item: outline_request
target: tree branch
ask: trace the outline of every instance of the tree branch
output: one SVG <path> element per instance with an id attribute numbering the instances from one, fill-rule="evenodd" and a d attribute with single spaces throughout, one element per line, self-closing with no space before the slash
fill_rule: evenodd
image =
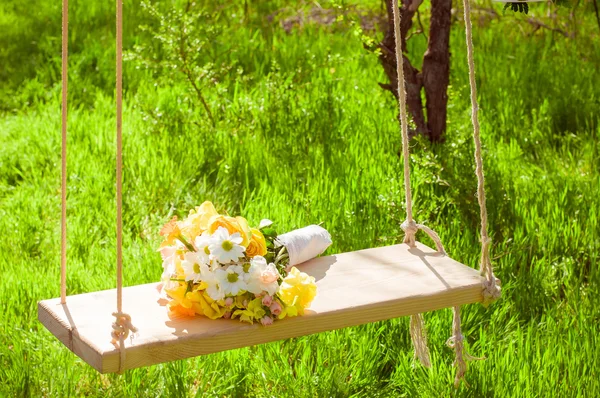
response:
<path id="1" fill-rule="evenodd" d="M 544 23 L 543 22 L 532 17 L 529 18 L 525 20 L 531 25 L 535 27 L 532 33 L 542 28 L 558 33 L 568 38 L 572 36 L 567 32 L 563 30 L 558 28 L 554 28 Z"/>
<path id="2" fill-rule="evenodd" d="M 203 95 L 201 90 L 198 86 L 190 69 L 188 65 L 186 47 L 185 43 L 186 39 L 184 31 L 185 18 L 181 23 L 180 28 L 180 44 L 179 49 L 180 55 L 182 62 L 182 70 L 187 79 L 195 91 L 205 110 L 214 128 L 216 124 L 211 111 Z M 191 7 L 192 3 L 188 0 L 188 2 L 185 11 L 186 15 L 188 13 Z"/>

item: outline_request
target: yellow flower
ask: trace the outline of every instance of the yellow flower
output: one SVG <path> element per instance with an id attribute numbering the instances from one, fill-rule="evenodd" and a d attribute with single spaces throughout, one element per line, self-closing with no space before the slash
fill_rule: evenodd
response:
<path id="1" fill-rule="evenodd" d="M 192 292 L 188 292 L 186 296 L 190 301 L 194 310 L 196 314 L 203 315 L 214 320 L 222 317 L 226 311 L 226 308 L 219 305 L 219 303 L 211 298 L 204 290 L 196 290 Z"/>
<path id="2" fill-rule="evenodd" d="M 293 267 L 285 278 L 280 286 L 279 296 L 287 307 L 286 312 L 288 316 L 295 316 L 291 315 L 296 311 L 288 307 L 294 307 L 300 315 L 304 315 L 304 310 L 308 307 L 316 295 L 317 289 L 314 277 L 310 276 L 306 273 L 300 272 L 297 268 Z"/>
<path id="3" fill-rule="evenodd" d="M 233 305 L 236 307 L 241 308 L 245 307 L 244 304 L 245 301 L 250 299 L 250 295 L 246 293 L 247 294 L 240 294 L 236 296 L 234 296 L 234 301 Z"/>
<path id="4" fill-rule="evenodd" d="M 170 310 L 186 316 L 192 316 L 196 314 L 205 316 L 211 319 L 217 319 L 223 316 L 227 309 L 218 302 L 212 299 L 205 291 L 206 283 L 202 282 L 195 286 L 193 291 L 188 291 L 187 283 L 180 283 L 179 286 L 173 289 L 166 290 L 166 292 L 172 300 L 168 303 Z"/>
<path id="5" fill-rule="evenodd" d="M 242 217 L 235 217 L 220 215 L 215 215 L 210 219 L 208 230 L 211 235 L 220 227 L 224 227 L 228 230 L 229 234 L 240 233 L 243 240 L 240 246 L 247 247 L 250 240 L 252 234 L 246 219 Z"/>
<path id="6" fill-rule="evenodd" d="M 171 289 L 166 289 L 165 291 L 172 300 L 168 304 L 170 310 L 181 314 L 190 316 L 194 315 L 194 311 L 190 300 L 186 298 L 187 284 L 185 283 L 179 283 L 178 287 Z"/>
<path id="7" fill-rule="evenodd" d="M 181 232 L 185 235 L 192 241 L 203 232 L 208 229 L 210 221 L 214 217 L 219 215 L 211 201 L 206 201 L 192 210 L 191 209 L 187 218 L 180 224 Z"/>
<path id="8" fill-rule="evenodd" d="M 264 256 L 267 252 L 266 242 L 264 237 L 261 231 L 255 228 L 251 228 L 251 238 L 246 249 L 246 253 L 248 257 L 260 256 Z"/>
<path id="9" fill-rule="evenodd" d="M 247 322 L 251 324 L 255 321 L 259 321 L 266 313 L 262 305 L 262 298 L 259 297 L 249 302 L 246 309 L 239 309 L 233 312 L 232 318 L 240 317 L 240 321 Z"/>
<path id="10" fill-rule="evenodd" d="M 279 319 L 283 319 L 286 317 L 294 317 L 298 315 L 298 310 L 296 306 L 295 305 L 291 305 L 289 306 L 285 306 L 282 310 L 278 317 Z M 297 296 L 294 302 L 297 301 Z"/>

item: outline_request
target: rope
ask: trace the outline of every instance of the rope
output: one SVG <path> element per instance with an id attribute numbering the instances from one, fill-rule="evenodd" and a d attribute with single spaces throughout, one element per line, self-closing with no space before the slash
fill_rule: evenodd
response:
<path id="1" fill-rule="evenodd" d="M 125 339 L 129 336 L 130 331 L 133 333 L 137 333 L 138 329 L 131 323 L 131 316 L 125 313 L 119 312 L 113 312 L 112 314 L 115 318 L 115 322 L 112 323 L 112 329 L 111 335 L 113 344 L 119 343 L 120 358 L 119 367 L 119 373 L 122 373 L 126 358 L 126 351 L 124 348 L 124 343 Z"/>
<path id="2" fill-rule="evenodd" d="M 117 312 L 122 312 L 122 0 L 117 0 L 116 50 L 116 208 L 117 238 Z"/>
<path id="3" fill-rule="evenodd" d="M 400 9 L 398 4 L 398 0 L 392 0 L 392 4 L 394 24 L 395 51 L 398 88 L 398 101 L 401 126 L 404 180 L 404 184 L 406 199 L 406 208 L 407 216 L 401 227 L 405 233 L 404 240 L 412 249 L 416 246 L 415 239 L 416 233 L 420 230 L 424 231 L 434 242 L 438 251 L 445 256 L 445 251 L 438 235 L 431 229 L 421 224 L 417 224 L 413 219 L 411 186 L 410 183 L 410 157 L 409 148 L 408 125 L 406 107 L 406 97 L 401 40 L 400 17 Z M 427 345 L 427 338 L 426 331 L 422 314 L 412 315 L 410 321 L 410 332 L 415 350 L 415 357 L 418 358 L 422 365 L 426 367 L 430 367 L 429 351 Z"/>
<path id="4" fill-rule="evenodd" d="M 61 280 L 60 284 L 61 300 L 61 304 L 66 304 L 66 282 L 67 240 L 67 205 L 66 201 L 67 191 L 67 127 L 68 73 L 68 0 L 63 0 L 62 5 L 62 105 L 61 114 L 62 118 L 61 133 L 61 266 L 60 270 Z"/>
<path id="5" fill-rule="evenodd" d="M 446 342 L 447 346 L 455 351 L 455 358 L 454 365 L 457 369 L 455 377 L 455 386 L 457 389 L 462 381 L 468 386 L 464 378 L 467 368 L 466 360 L 481 360 L 486 358 L 481 358 L 473 357 L 464 350 L 464 337 L 461 331 L 461 326 L 460 307 L 456 305 L 453 309 L 453 334 Z"/>
<path id="6" fill-rule="evenodd" d="M 438 234 L 427 226 L 423 224 L 418 224 L 414 221 L 410 222 L 407 220 L 401 224 L 401 227 L 405 233 L 405 238 L 404 242 L 409 244 L 410 248 L 415 246 L 415 236 L 419 229 L 423 231 L 434 241 L 437 251 L 442 254 L 446 256 L 446 252 L 441 241 Z"/>
<path id="7" fill-rule="evenodd" d="M 123 21 L 122 0 L 117 0 L 116 23 L 116 148 L 116 208 L 117 246 L 116 250 L 117 258 L 117 311 L 112 314 L 116 319 L 112 326 L 113 330 L 111 334 L 113 345 L 118 341 L 120 353 L 119 373 L 122 373 L 125 362 L 125 351 L 124 341 L 128 336 L 130 331 L 134 333 L 138 330 L 132 325 L 130 316 L 122 311 L 122 31 Z"/>
<path id="8" fill-rule="evenodd" d="M 477 189 L 477 194 L 480 211 L 481 227 L 480 235 L 482 244 L 481 249 L 480 269 L 481 275 L 485 277 L 483 293 L 484 298 L 483 304 L 485 307 L 500 297 L 500 289 L 496 284 L 496 279 L 494 275 L 489 252 L 491 241 L 488 235 L 486 199 L 485 194 L 485 182 L 483 169 L 482 152 L 482 148 L 480 134 L 480 127 L 478 117 L 477 86 L 476 86 L 471 16 L 469 0 L 463 0 L 468 63 L 471 100 L 471 116 L 473 127 L 473 138 L 475 146 L 475 150 L 476 172 L 478 184 Z"/>
<path id="9" fill-rule="evenodd" d="M 418 314 L 410 317 L 410 333 L 414 348 L 414 357 L 419 360 L 421 364 L 425 367 L 430 368 L 431 366 L 429 355 L 428 343 L 426 329 L 424 323 L 423 314 Z"/>
<path id="10" fill-rule="evenodd" d="M 406 208 L 407 216 L 406 223 L 411 226 L 410 232 L 406 231 L 407 235 L 413 231 L 412 227 L 414 226 L 412 207 L 412 197 L 410 181 L 410 169 L 409 158 L 410 160 L 409 148 L 408 125 L 406 107 L 406 96 L 404 75 L 403 66 L 403 59 L 400 35 L 401 35 L 400 24 L 400 10 L 398 4 L 398 0 L 392 0 L 393 9 L 396 65 L 398 85 L 398 91 L 399 109 L 401 125 L 402 143 L 404 175 L 404 181 Z M 412 241 L 414 247 L 414 235 Z"/>
<path id="11" fill-rule="evenodd" d="M 415 247 L 415 236 L 419 229 L 426 232 L 434 242 L 438 251 L 445 255 L 445 251 L 438 235 L 432 230 L 422 224 L 418 224 L 413 220 L 412 197 L 410 179 L 410 162 L 408 127 L 408 121 L 406 107 L 406 93 L 405 86 L 401 40 L 400 19 L 400 9 L 398 5 L 398 0 L 392 0 L 392 4 L 394 21 L 394 29 L 396 66 L 398 85 L 398 93 L 400 120 L 401 124 L 404 181 L 406 208 L 407 216 L 405 222 L 401 226 L 405 233 L 404 242 L 411 247 Z"/>
<path id="12" fill-rule="evenodd" d="M 480 208 L 481 230 L 481 248 L 480 271 L 485 278 L 483 289 L 483 305 L 488 305 L 500 297 L 500 289 L 496 284 L 489 253 L 491 241 L 488 235 L 486 200 L 485 195 L 485 182 L 483 169 L 482 152 L 478 114 L 477 92 L 475 72 L 470 5 L 469 0 L 463 0 L 468 63 L 471 103 L 471 116 L 473 127 L 473 137 L 475 148 L 476 175 L 478 183 L 477 190 L 478 203 Z M 461 330 L 460 307 L 456 305 L 453 309 L 453 335 L 447 340 L 447 345 L 455 351 L 455 359 L 454 364 L 457 369 L 455 379 L 455 387 L 459 386 L 465 375 L 467 368 L 466 361 L 484 359 L 473 357 L 464 351 L 464 338 Z"/>

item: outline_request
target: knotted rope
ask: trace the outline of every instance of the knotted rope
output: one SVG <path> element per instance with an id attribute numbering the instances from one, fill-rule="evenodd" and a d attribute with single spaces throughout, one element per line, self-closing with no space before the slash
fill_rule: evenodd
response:
<path id="1" fill-rule="evenodd" d="M 134 333 L 138 330 L 131 324 L 131 317 L 122 311 L 122 29 L 123 23 L 122 0 L 117 0 L 116 3 L 117 8 L 116 13 L 116 144 L 117 148 L 116 159 L 116 198 L 117 210 L 116 214 L 117 234 L 117 310 L 113 315 L 116 319 L 112 326 L 113 330 L 111 334 L 113 338 L 113 344 L 119 341 L 120 358 L 119 369 L 119 373 L 122 373 L 125 362 L 125 352 L 124 340 L 129 335 L 129 331 Z"/>
<path id="2" fill-rule="evenodd" d="M 482 150 L 478 114 L 477 89 L 476 85 L 470 4 L 468 0 L 463 0 L 466 41 L 467 47 L 467 57 L 469 69 L 470 96 L 471 102 L 471 118 L 473 126 L 473 137 L 475 148 L 474 154 L 476 165 L 476 174 L 478 183 L 477 194 L 480 211 L 481 228 L 480 232 L 481 238 L 481 248 L 480 271 L 485 280 L 483 284 L 483 305 L 486 306 L 500 297 L 500 289 L 497 285 L 492 266 L 489 252 L 490 250 L 491 240 L 488 235 L 486 202 L 485 193 L 485 182 L 483 169 Z M 455 387 L 459 386 L 460 382 L 464 380 L 464 376 L 467 369 L 466 361 L 478 359 L 470 355 L 464 350 L 463 337 L 461 330 L 460 307 L 456 306 L 453 310 L 453 335 L 448 339 L 447 344 L 450 348 L 454 349 L 456 358 L 454 364 L 457 369 L 455 380 Z"/>
<path id="3" fill-rule="evenodd" d="M 416 222 L 412 221 L 409 222 L 408 219 L 402 223 L 401 227 L 405 233 L 404 243 L 406 243 L 411 247 L 415 247 L 415 237 L 416 233 L 420 230 L 424 231 L 434 242 L 436 246 L 437 251 L 442 254 L 446 255 L 446 253 L 440 238 L 437 233 L 425 225 L 421 224 L 417 224 Z"/>
<path id="4" fill-rule="evenodd" d="M 472 356 L 464 350 L 464 336 L 462 335 L 461 328 L 460 307 L 456 305 L 453 309 L 453 334 L 446 342 L 447 346 L 455 351 L 455 358 L 454 365 L 457 369 L 455 377 L 455 386 L 457 389 L 462 381 L 468 386 L 464 378 L 467 368 L 466 360 L 480 360 L 485 359 Z"/>
<path id="5" fill-rule="evenodd" d="M 424 231 L 435 243 L 438 252 L 445 254 L 445 251 L 438 235 L 431 229 L 421 224 L 416 223 L 413 218 L 412 205 L 412 197 L 410 181 L 410 157 L 409 148 L 408 125 L 406 106 L 406 97 L 401 40 L 400 19 L 400 9 L 398 4 L 398 0 L 392 0 L 393 13 L 396 63 L 398 86 L 398 99 L 401 127 L 404 174 L 404 183 L 406 202 L 406 209 L 407 215 L 406 219 L 401 226 L 405 233 L 404 240 L 411 248 L 415 248 L 415 235 L 420 230 Z M 410 322 L 410 332 L 415 350 L 415 357 L 419 359 L 423 366 L 430 367 L 429 351 L 427 344 L 427 337 L 422 314 L 412 315 Z"/>
<path id="6" fill-rule="evenodd" d="M 489 251 L 491 242 L 487 230 L 487 212 L 485 200 L 485 188 L 479 124 L 472 37 L 472 29 L 469 0 L 463 0 L 464 6 L 464 16 L 466 28 L 467 53 L 469 68 L 469 78 L 471 93 L 473 136 L 475 147 L 476 173 L 478 181 L 477 195 L 480 209 L 481 227 L 481 241 L 482 245 L 480 266 L 481 274 L 485 279 L 483 290 L 483 303 L 486 307 L 500 296 L 500 289 L 497 285 L 493 271 Z M 394 21 L 395 50 L 397 70 L 399 107 L 402 137 L 402 146 L 404 162 L 404 183 L 406 195 L 407 218 L 401 226 L 405 233 L 404 241 L 411 247 L 415 247 L 415 235 L 420 230 L 426 232 L 435 243 L 439 253 L 446 254 L 438 235 L 431 229 L 421 224 L 417 224 L 413 219 L 410 179 L 408 126 L 406 108 L 406 98 L 401 41 L 400 20 L 400 9 L 397 0 L 392 0 L 392 5 Z M 460 307 L 453 307 L 453 335 L 447 342 L 448 346 L 454 349 L 456 357 L 455 362 L 457 369 L 455 384 L 457 388 L 463 378 L 467 368 L 465 360 L 477 359 L 464 352 L 463 337 L 461 330 Z M 429 353 L 422 314 L 411 316 L 410 329 L 416 355 L 424 366 L 430 366 Z"/>
<path id="7" fill-rule="evenodd" d="M 124 340 L 128 337 L 130 332 L 137 333 L 138 329 L 131 323 L 131 316 L 125 313 L 119 312 L 114 312 L 111 314 L 115 317 L 115 321 L 112 324 L 112 329 L 111 335 L 113 344 L 119 343 L 120 355 L 119 369 L 119 373 L 122 373 L 126 358 L 126 351 L 124 348 Z"/>
<path id="8" fill-rule="evenodd" d="M 117 149 L 116 164 L 117 243 L 117 311 L 112 314 L 116 319 L 112 326 L 112 344 L 119 343 L 120 357 L 119 372 L 122 372 L 125 360 L 124 340 L 128 337 L 130 332 L 136 333 L 137 329 L 132 325 L 130 316 L 122 311 L 122 24 L 122 0 L 117 0 L 116 25 L 116 142 Z M 66 259 L 67 240 L 66 221 L 67 165 L 67 110 L 68 88 L 68 0 L 62 0 L 62 103 L 61 114 L 62 118 L 61 145 L 61 278 L 61 305 L 66 303 Z"/>
<path id="9" fill-rule="evenodd" d="M 120 357 L 119 372 L 122 372 L 125 360 L 124 340 L 128 337 L 130 332 L 136 333 L 137 329 L 131 322 L 131 316 L 122 311 L 122 24 L 123 15 L 122 10 L 122 0 L 117 0 L 116 25 L 116 133 L 117 152 L 116 157 L 116 201 L 117 213 L 116 217 L 117 235 L 117 311 L 112 314 L 116 319 L 112 326 L 112 344 L 119 343 Z M 60 271 L 61 277 L 61 305 L 66 303 L 66 259 L 67 240 L 66 221 L 67 165 L 67 114 L 68 84 L 68 0 L 62 0 L 62 103 L 61 114 L 62 118 L 61 145 L 61 267 Z"/>
<path id="10" fill-rule="evenodd" d="M 481 272 L 481 273 L 486 279 L 484 283 L 483 294 L 483 300 L 482 304 L 486 307 L 490 304 L 499 299 L 501 295 L 501 288 L 497 285 L 495 276 L 493 270 L 489 252 L 489 247 L 492 242 L 490 238 L 482 238 Z"/>
<path id="11" fill-rule="evenodd" d="M 489 253 L 490 250 L 491 240 L 488 235 L 487 214 L 485 190 L 485 182 L 483 169 L 482 152 L 482 147 L 480 135 L 480 127 L 478 117 L 478 113 L 477 88 L 476 84 L 472 32 L 471 13 L 469 0 L 463 0 L 464 8 L 464 15 L 468 62 L 469 70 L 470 94 L 472 107 L 471 112 L 471 116 L 473 127 L 473 137 L 475 148 L 476 175 L 478 183 L 477 190 L 478 203 L 480 210 L 481 228 L 480 232 L 481 238 L 481 250 L 480 269 L 481 275 L 485 277 L 483 293 L 484 298 L 483 305 L 486 306 L 500 297 L 500 287 L 497 286 Z"/>
<path id="12" fill-rule="evenodd" d="M 422 230 L 428 234 L 435 243 L 438 251 L 445 254 L 444 250 L 438 235 L 432 230 L 422 224 L 418 224 L 413 220 L 412 201 L 412 196 L 410 180 L 410 157 L 409 148 L 408 121 L 406 107 L 406 97 L 401 40 L 400 21 L 400 10 L 398 4 L 398 0 L 392 0 L 394 21 L 395 53 L 396 57 L 398 88 L 399 109 L 401 125 L 404 178 L 405 198 L 407 218 L 401 226 L 405 233 L 404 242 L 415 248 L 415 236 L 418 230 Z"/>

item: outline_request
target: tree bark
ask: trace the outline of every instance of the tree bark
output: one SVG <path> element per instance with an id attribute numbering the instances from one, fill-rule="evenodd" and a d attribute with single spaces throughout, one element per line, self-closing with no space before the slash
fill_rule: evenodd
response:
<path id="1" fill-rule="evenodd" d="M 427 126 L 425 119 L 421 97 L 421 90 L 423 83 L 421 75 L 417 69 L 413 67 L 408 58 L 403 54 L 403 60 L 406 91 L 406 103 L 415 125 L 415 129 L 410 129 L 409 134 L 411 137 L 418 133 L 427 134 Z M 388 28 L 383 40 L 379 46 L 381 50 L 380 60 L 390 83 L 388 84 L 380 84 L 381 87 L 392 92 L 395 97 L 398 98 L 398 93 L 397 89 L 398 85 L 396 67 L 395 48 L 393 12 L 391 0 L 386 0 L 386 6 L 388 17 Z M 412 25 L 412 19 L 422 0 L 403 0 L 401 8 L 401 27 L 402 45 L 403 53 L 406 47 L 406 37 Z"/>
<path id="2" fill-rule="evenodd" d="M 451 16 L 452 0 L 432 0 L 428 48 L 425 54 L 422 68 L 423 84 L 425 93 L 427 114 L 427 123 L 429 139 L 433 142 L 442 140 L 446 129 L 447 103 L 448 99 L 447 90 L 449 82 L 450 64 L 449 37 L 450 39 Z"/>
<path id="3" fill-rule="evenodd" d="M 409 60 L 404 54 L 406 50 L 406 37 L 413 24 L 412 19 L 423 0 L 403 0 L 401 7 L 401 40 L 403 56 L 407 106 L 415 127 L 409 130 L 410 137 L 419 134 L 424 134 L 432 141 L 442 141 L 446 127 L 447 105 L 447 89 L 449 82 L 449 66 L 450 62 L 449 41 L 451 22 L 451 12 L 452 0 L 432 0 L 428 48 L 424 56 L 422 72 L 413 67 Z M 391 91 L 398 99 L 394 31 L 392 0 L 385 0 L 388 17 L 388 28 L 382 41 L 378 46 L 381 50 L 380 61 L 389 80 L 389 84 L 380 84 L 382 88 Z M 426 122 L 421 95 L 422 88 L 425 92 L 427 116 Z"/>

